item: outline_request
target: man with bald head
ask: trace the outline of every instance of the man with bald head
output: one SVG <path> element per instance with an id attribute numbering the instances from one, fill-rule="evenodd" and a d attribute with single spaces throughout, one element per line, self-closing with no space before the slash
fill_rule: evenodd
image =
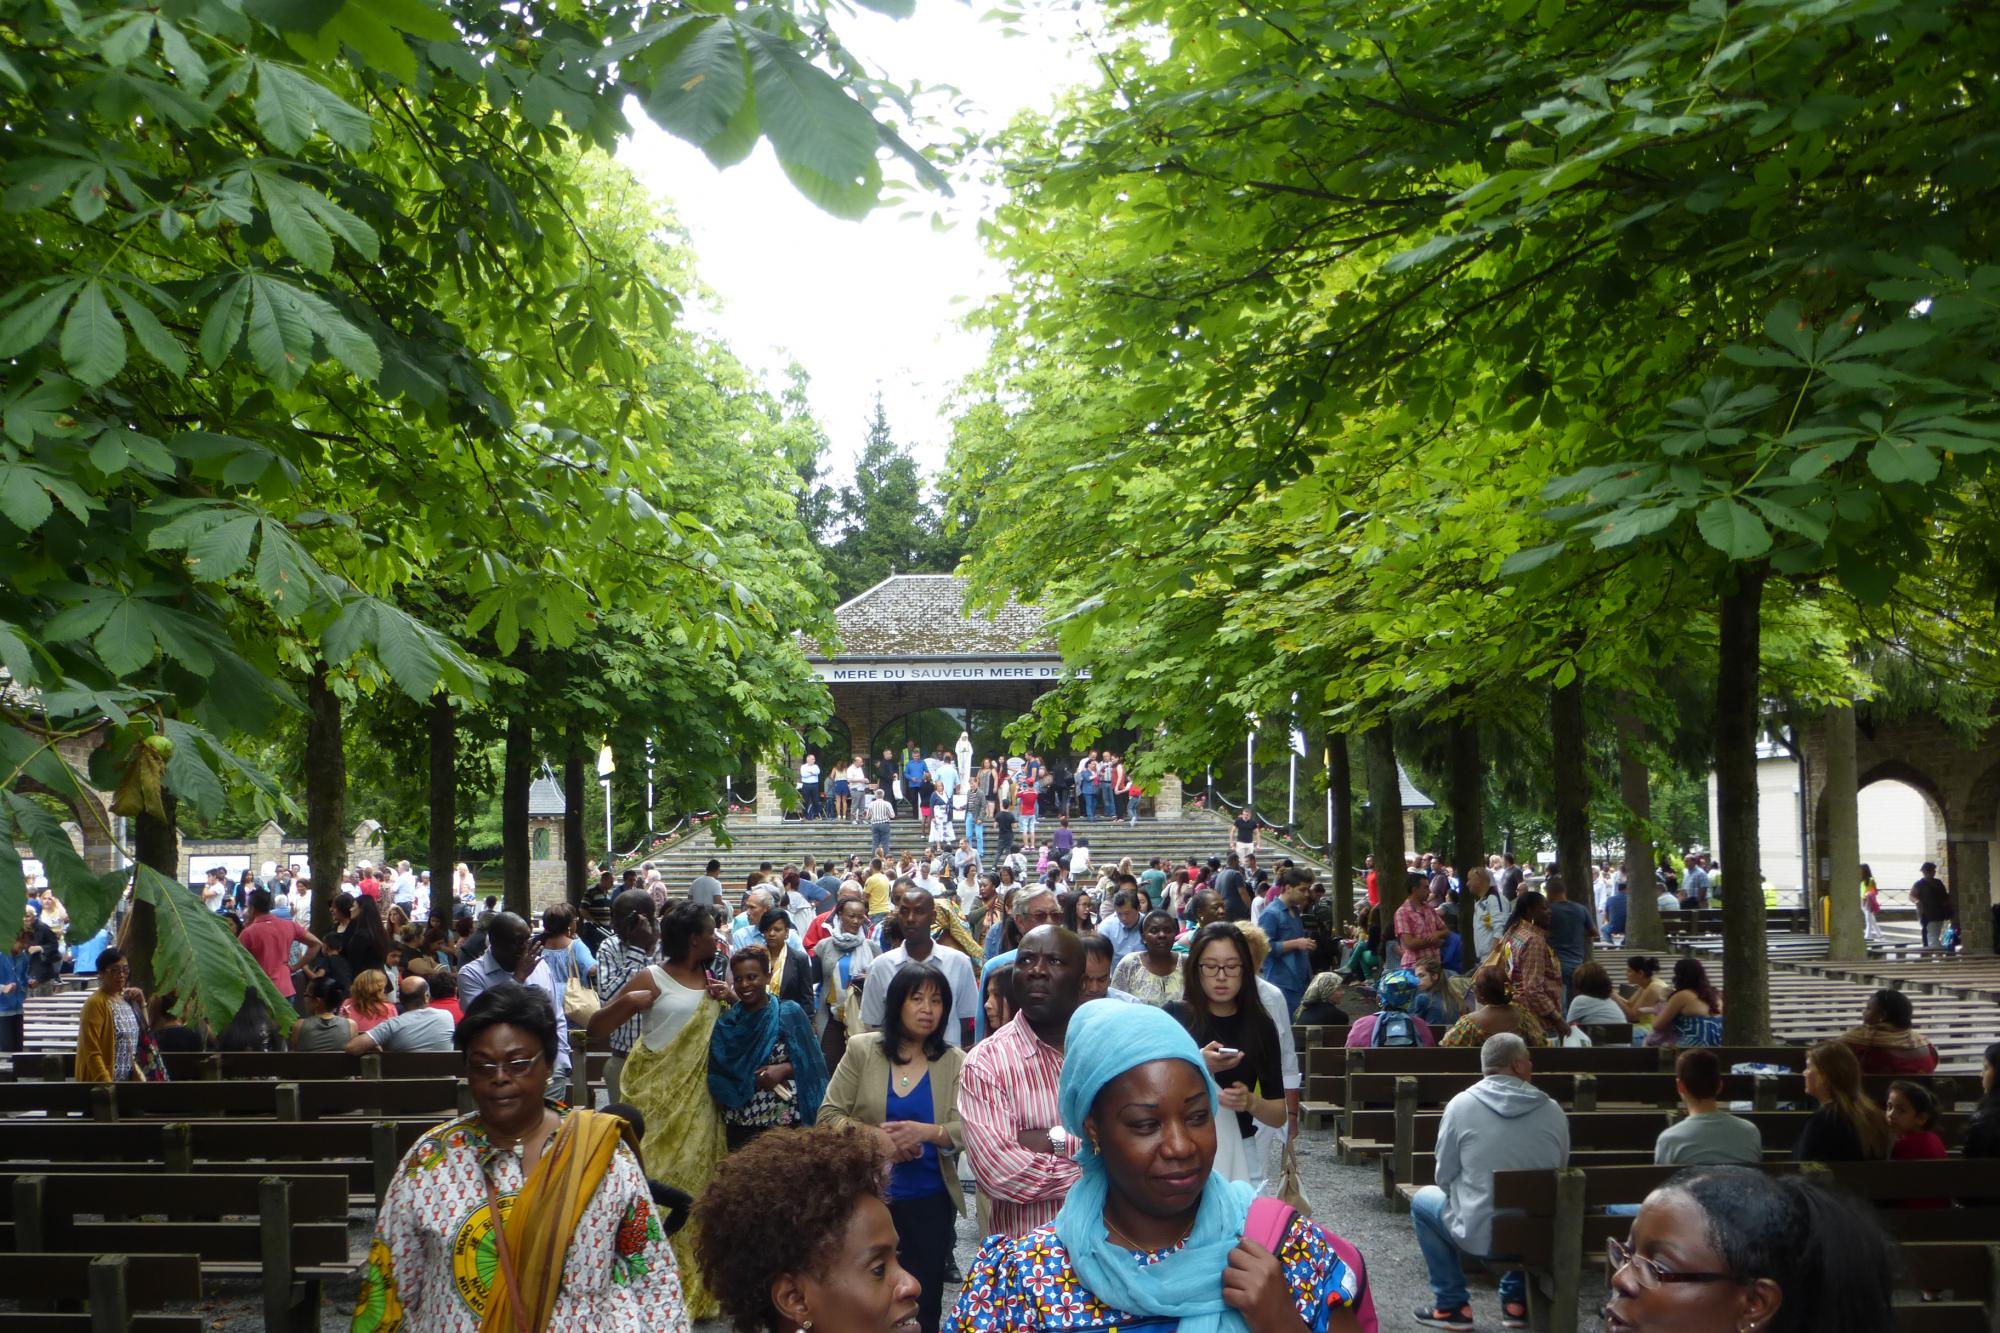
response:
<path id="1" fill-rule="evenodd" d="M 1053 1219 L 1078 1174 L 1074 1145 L 1062 1129 L 1057 1098 L 1067 1023 L 1081 1002 L 1085 950 L 1079 936 L 1057 925 L 1041 925 L 1025 934 L 1014 959 L 1014 990 L 1019 1009 L 1014 1018 L 973 1049 L 960 1071 L 958 1104 L 969 1156 L 990 1207 L 990 1230 L 1018 1237 Z"/>
<path id="2" fill-rule="evenodd" d="M 382 1051 L 448 1052 L 454 1048 L 454 1022 L 448 1012 L 432 1006 L 430 986 L 425 977 L 411 975 L 403 978 L 399 987 L 399 1013 L 365 1032 L 356 1034 L 345 1046 L 349 1055 L 364 1055 Z"/>
<path id="3" fill-rule="evenodd" d="M 557 1059 L 549 1087 L 559 1093 L 567 1090 L 571 1062 L 567 1022 L 553 974 L 543 959 L 540 941 L 532 938 L 528 922 L 513 912 L 500 912 L 487 925 L 487 951 L 459 970 L 456 985 L 461 1012 L 469 1010 L 480 994 L 492 986 L 504 984 L 525 985 L 544 992 L 554 1016 L 557 1032 Z"/>

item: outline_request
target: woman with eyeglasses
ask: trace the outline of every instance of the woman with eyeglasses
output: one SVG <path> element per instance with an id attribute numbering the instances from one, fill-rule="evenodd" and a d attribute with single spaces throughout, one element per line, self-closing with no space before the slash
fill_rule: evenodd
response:
<path id="1" fill-rule="evenodd" d="M 676 1266 L 632 1138 L 620 1118 L 545 1102 L 542 1094 L 558 1050 L 554 1015 L 542 991 L 497 985 L 475 1000 L 455 1034 L 476 1112 L 441 1126 L 418 1141 L 402 1160 L 383 1197 L 351 1328 L 356 1333 L 457 1333 L 584 1328 L 622 1333 L 686 1333 L 689 1323 Z"/>
<path id="2" fill-rule="evenodd" d="M 1287 1122 L 1281 1046 L 1275 1025 L 1254 989 L 1255 972 L 1250 945 L 1236 925 L 1225 922 L 1204 926 L 1191 941 L 1184 972 L 1183 999 L 1165 1007 L 1192 1035 L 1219 1090 L 1219 1103 L 1224 1113 L 1217 1122 L 1215 1171 L 1227 1180 L 1262 1184 L 1264 1156 L 1254 1141 L 1258 1123 L 1281 1130 Z"/>
<path id="3" fill-rule="evenodd" d="M 1633 1223 L 1629 1241 L 1610 1241 L 1611 1298 L 1602 1311 L 1608 1333 L 1876 1333 L 1894 1327 L 1895 1249 L 1873 1218 L 1847 1199 L 1802 1177 L 1770 1175 L 1749 1167 L 1711 1167 L 1680 1173 L 1646 1199 Z"/>

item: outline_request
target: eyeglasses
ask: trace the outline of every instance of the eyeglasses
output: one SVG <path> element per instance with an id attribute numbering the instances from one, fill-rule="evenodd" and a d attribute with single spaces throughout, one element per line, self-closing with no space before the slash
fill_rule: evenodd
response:
<path id="1" fill-rule="evenodd" d="M 1707 1272 L 1681 1272 L 1664 1269 L 1653 1260 L 1634 1252 L 1628 1244 L 1610 1237 L 1607 1241 L 1607 1254 L 1615 1276 L 1629 1267 L 1642 1289 L 1657 1289 L 1661 1284 L 1682 1283 L 1702 1283 L 1737 1280 L 1731 1274 Z"/>
<path id="2" fill-rule="evenodd" d="M 486 1061 L 469 1061 L 467 1066 L 469 1074 L 484 1079 L 494 1079 L 504 1069 L 509 1076 L 518 1078 L 527 1075 L 543 1057 L 539 1054 L 497 1063 Z"/>
<path id="3" fill-rule="evenodd" d="M 1041 910 L 1031 910 L 1026 913 L 1026 919 L 1036 924 L 1049 924 L 1060 920 L 1060 911 L 1056 909 L 1043 909 Z"/>
<path id="4" fill-rule="evenodd" d="M 1213 963 L 1205 963 L 1198 964 L 1198 971 L 1202 976 L 1216 978 L 1231 977 L 1241 975 L 1243 968 L 1241 962 Z"/>

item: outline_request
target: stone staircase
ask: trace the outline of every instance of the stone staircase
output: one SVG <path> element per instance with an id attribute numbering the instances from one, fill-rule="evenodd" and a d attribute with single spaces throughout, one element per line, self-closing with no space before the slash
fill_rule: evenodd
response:
<path id="1" fill-rule="evenodd" d="M 747 813 L 730 820 L 730 846 L 719 847 L 711 827 L 701 827 L 647 858 L 657 865 L 671 891 L 682 891 L 712 857 L 723 862 L 719 878 L 732 897 L 763 861 L 778 867 L 797 863 L 806 855 L 841 865 L 850 854 L 867 855 L 872 845 L 867 826 L 821 821 L 788 820 L 779 824 L 758 824 Z M 1073 817 L 1072 828 L 1079 840 L 1088 839 L 1094 865 L 1103 866 L 1130 855 L 1138 869 L 1158 855 L 1168 870 L 1194 856 L 1205 858 L 1227 852 L 1228 823 L 1210 812 L 1191 810 L 1182 819 L 1162 821 L 1144 817 L 1136 826 L 1104 819 L 1092 824 Z M 1267 834 L 1261 862 L 1271 868 L 1286 856 L 1326 877 L 1328 871 L 1322 861 L 1274 842 Z M 922 849 L 924 826 L 909 818 L 898 818 L 891 831 L 891 852 Z M 987 832 L 988 864 L 996 860 L 997 836 L 989 825 Z M 1039 835 L 1044 842 L 1051 827 L 1044 823 Z"/>

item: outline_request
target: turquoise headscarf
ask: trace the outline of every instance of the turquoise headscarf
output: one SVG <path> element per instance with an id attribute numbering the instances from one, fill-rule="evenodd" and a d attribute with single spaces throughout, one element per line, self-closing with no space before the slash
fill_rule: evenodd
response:
<path id="1" fill-rule="evenodd" d="M 1217 1089 L 1190 1034 L 1166 1012 L 1154 1006 L 1111 1002 L 1082 1004 L 1068 1025 L 1058 1095 L 1062 1125 L 1079 1140 L 1080 1177 L 1072 1186 L 1053 1225 L 1085 1289 L 1109 1307 L 1135 1314 L 1176 1317 L 1179 1333 L 1248 1333 L 1240 1314 L 1223 1302 L 1221 1278 L 1229 1254 L 1241 1240 L 1254 1190 L 1249 1185 L 1212 1174 L 1204 1190 L 1192 1230 L 1182 1248 L 1149 1265 L 1140 1265 L 1130 1251 L 1112 1242 L 1102 1217 L 1109 1190 L 1106 1168 L 1084 1134 L 1084 1121 L 1100 1091 L 1111 1081 L 1143 1064 L 1162 1059 L 1184 1060 L 1202 1073 L 1213 1107 Z"/>

